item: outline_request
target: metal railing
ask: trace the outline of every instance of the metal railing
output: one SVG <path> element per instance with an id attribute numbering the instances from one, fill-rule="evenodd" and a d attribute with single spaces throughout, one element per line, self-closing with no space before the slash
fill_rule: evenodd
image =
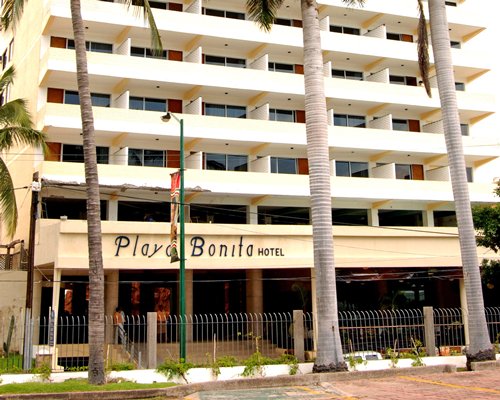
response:
<path id="1" fill-rule="evenodd" d="M 122 328 L 114 324 L 111 316 L 105 318 L 105 355 L 107 366 L 120 363 L 132 363 L 135 368 L 153 368 L 164 359 L 179 359 L 179 329 L 183 323 L 186 331 L 186 348 L 189 362 L 205 364 L 225 356 L 231 356 L 239 360 L 247 358 L 257 350 L 266 357 L 277 358 L 283 354 L 294 354 L 301 359 L 311 359 L 314 355 L 314 317 L 312 313 L 249 313 L 189 315 L 183 317 L 172 315 L 165 319 L 157 319 L 157 313 L 150 313 L 146 316 L 126 316 Z M 355 352 L 375 351 L 384 355 L 389 347 L 398 352 L 408 351 L 419 345 L 425 348 L 428 354 L 448 355 L 452 351 L 460 354 L 466 345 L 466 312 L 458 308 L 444 309 L 430 309 L 430 313 L 417 309 L 401 310 L 339 311 L 339 325 L 344 354 Z M 54 321 L 46 317 L 31 319 L 22 314 L 0 319 L 0 342 L 1 346 L 0 371 L 31 368 L 34 364 L 51 363 L 55 357 L 58 364 L 68 370 L 87 366 L 88 360 L 88 321 L 86 317 L 70 316 L 59 317 Z M 500 307 L 485 308 L 491 344 L 500 341 Z M 23 362 L 23 354 L 27 355 L 28 362 Z M 293 329 L 302 325 L 303 329 Z"/>

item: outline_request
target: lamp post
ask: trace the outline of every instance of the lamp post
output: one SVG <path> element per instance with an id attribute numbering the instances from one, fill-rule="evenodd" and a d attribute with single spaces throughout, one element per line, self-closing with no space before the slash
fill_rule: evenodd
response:
<path id="1" fill-rule="evenodd" d="M 179 143 L 180 145 L 180 160 L 179 173 L 180 177 L 179 200 L 180 204 L 179 215 L 179 223 L 180 227 L 179 234 L 179 299 L 179 312 L 181 321 L 180 326 L 180 357 L 181 361 L 186 361 L 186 336 L 185 313 L 185 306 L 186 302 L 185 295 L 185 228 L 184 204 L 185 200 L 184 187 L 184 120 L 177 118 L 171 111 L 160 118 L 164 122 L 169 122 L 172 117 L 179 123 L 180 127 Z"/>

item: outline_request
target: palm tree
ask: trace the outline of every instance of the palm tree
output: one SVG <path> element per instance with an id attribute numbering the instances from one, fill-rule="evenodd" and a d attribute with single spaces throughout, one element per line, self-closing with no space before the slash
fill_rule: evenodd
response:
<path id="1" fill-rule="evenodd" d="M 316 273 L 317 325 L 317 355 L 313 371 L 318 372 L 348 370 L 343 357 L 339 329 L 334 260 L 331 203 L 330 166 L 328 140 L 328 126 L 324 85 L 323 64 L 317 3 L 315 0 L 301 0 L 303 35 L 305 100 L 307 146 L 313 235 L 314 265 Z M 250 18 L 255 20 L 265 30 L 270 30 L 283 0 L 247 0 L 247 8 Z M 348 5 L 363 5 L 365 0 L 342 0 Z"/>
<path id="2" fill-rule="evenodd" d="M 87 188 L 87 217 L 89 268 L 89 308 L 88 312 L 89 350 L 88 379 L 91 384 L 105 384 L 106 378 L 104 360 L 105 331 L 104 312 L 104 272 L 102 254 L 102 242 L 100 212 L 100 199 L 94 128 L 94 123 L 87 63 L 84 29 L 80 0 L 71 0 L 70 5 L 75 46 L 77 77 L 77 85 L 79 93 L 82 129 L 85 176 Z M 162 51 L 161 39 L 155 23 L 152 11 L 147 0 L 121 0 L 124 4 L 142 7 L 144 17 L 148 20 L 150 27 L 153 50 L 158 53 Z M 0 21 L 6 29 L 10 24 L 14 25 L 21 16 L 24 5 L 28 0 L 6 0 Z"/>
<path id="3" fill-rule="evenodd" d="M 17 145 L 27 145 L 35 147 L 45 147 L 45 137 L 43 133 L 32 129 L 33 123 L 30 115 L 27 109 L 27 104 L 25 100 L 21 99 L 17 99 L 6 102 L 0 106 L 0 152 L 7 151 Z M 8 167 L 3 158 L 0 157 L 0 216 L 6 229 L 7 236 L 12 238 L 16 232 L 18 217 L 18 213 L 13 182 Z M 13 66 L 3 72 L 0 78 L 0 103 L 3 103 L 7 89 L 13 82 L 15 75 L 15 70 Z"/>
<path id="4" fill-rule="evenodd" d="M 456 212 L 467 304 L 469 323 L 469 336 L 470 342 L 467 354 L 467 365 L 469 369 L 471 361 L 492 360 L 496 358 L 489 338 L 485 315 L 478 258 L 466 172 L 455 87 L 445 0 L 428 0 L 431 36 L 443 121 L 445 139 L 449 162 L 451 180 Z"/>

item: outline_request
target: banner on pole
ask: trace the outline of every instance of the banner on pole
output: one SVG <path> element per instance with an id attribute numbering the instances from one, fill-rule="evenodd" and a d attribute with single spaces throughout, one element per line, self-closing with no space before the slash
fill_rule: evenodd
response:
<path id="1" fill-rule="evenodd" d="M 170 212 L 171 224 L 170 238 L 171 248 L 171 263 L 175 262 L 180 260 L 179 255 L 177 243 L 177 223 L 179 215 L 180 199 L 180 172 L 176 172 L 171 174 L 171 190 L 170 194 L 171 200 L 171 208 Z"/>

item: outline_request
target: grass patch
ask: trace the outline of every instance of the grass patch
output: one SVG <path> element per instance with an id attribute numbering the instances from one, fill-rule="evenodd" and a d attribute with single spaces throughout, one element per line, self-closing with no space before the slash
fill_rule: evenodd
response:
<path id="1" fill-rule="evenodd" d="M 176 385 L 172 383 L 162 383 L 142 384 L 126 381 L 125 382 L 109 383 L 101 386 L 99 385 L 90 385 L 86 379 L 72 379 L 59 383 L 41 383 L 35 382 L 0 385 L 0 394 L 11 394 L 34 393 L 55 393 L 74 392 L 107 391 L 145 389 L 163 388 Z"/>
<path id="2" fill-rule="evenodd" d="M 22 371 L 22 368 L 23 358 L 21 355 L 17 354 L 11 354 L 7 357 L 4 356 L 0 357 L 0 373 L 7 373 L 11 372 L 16 373 Z"/>

